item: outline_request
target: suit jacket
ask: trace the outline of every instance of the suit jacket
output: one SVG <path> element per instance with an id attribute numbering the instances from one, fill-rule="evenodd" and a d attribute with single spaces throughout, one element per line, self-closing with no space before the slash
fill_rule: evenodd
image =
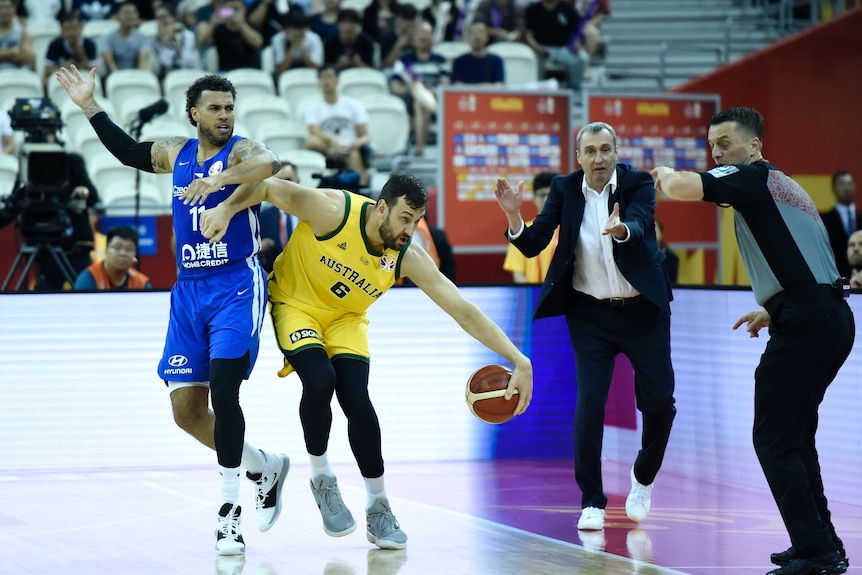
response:
<path id="1" fill-rule="evenodd" d="M 533 319 L 565 314 L 572 304 L 574 293 L 572 282 L 575 265 L 575 247 L 578 240 L 585 207 L 585 199 L 582 192 L 583 169 L 565 176 L 557 176 L 552 181 L 548 198 L 542 211 L 531 226 L 525 228 L 519 237 L 511 241 L 526 257 L 534 257 L 548 244 L 557 226 L 560 226 L 558 244 L 542 287 Z M 614 259 L 621 273 L 634 288 L 665 313 L 670 314 L 671 289 L 663 264 L 666 255 L 656 245 L 654 221 L 655 193 L 652 177 L 647 172 L 635 170 L 630 165 L 618 164 L 616 169 L 618 186 L 609 196 L 609 212 L 613 210 L 613 204 L 619 203 L 621 221 L 629 227 L 630 236 L 627 242 L 613 242 Z"/>
<path id="2" fill-rule="evenodd" d="M 259 256 L 260 264 L 268 273 L 272 271 L 273 265 L 275 260 L 285 247 L 282 243 L 280 235 L 280 210 L 273 205 L 266 205 L 260 210 L 259 217 L 261 228 L 261 238 L 271 238 L 274 243 L 273 247 L 266 253 Z"/>
<path id="3" fill-rule="evenodd" d="M 844 222 L 837 210 L 833 209 L 820 215 L 828 235 L 831 248 L 833 252 L 838 270 L 842 277 L 849 277 L 851 273 L 850 265 L 847 259 L 847 245 L 849 237 L 846 232 Z M 856 210 L 855 225 L 857 231 L 862 223 L 862 211 Z"/>

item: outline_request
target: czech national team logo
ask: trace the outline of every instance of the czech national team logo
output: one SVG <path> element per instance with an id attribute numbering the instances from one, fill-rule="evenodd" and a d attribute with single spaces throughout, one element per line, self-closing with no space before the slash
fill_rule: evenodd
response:
<path id="1" fill-rule="evenodd" d="M 384 254 L 380 260 L 380 265 L 382 269 L 390 272 L 394 271 L 396 263 L 396 256 L 389 254 Z"/>

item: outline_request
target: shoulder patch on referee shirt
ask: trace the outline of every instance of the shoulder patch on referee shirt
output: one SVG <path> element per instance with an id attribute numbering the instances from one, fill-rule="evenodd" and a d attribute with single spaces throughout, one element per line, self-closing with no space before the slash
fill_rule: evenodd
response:
<path id="1" fill-rule="evenodd" d="M 736 166 L 732 165 L 726 165 L 724 166 L 719 166 L 708 171 L 709 174 L 716 178 L 718 178 L 730 175 L 739 172 L 739 170 Z"/>

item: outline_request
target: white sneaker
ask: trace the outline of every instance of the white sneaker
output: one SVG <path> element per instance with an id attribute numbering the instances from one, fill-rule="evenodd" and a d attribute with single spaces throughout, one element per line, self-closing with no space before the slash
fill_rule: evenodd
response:
<path id="1" fill-rule="evenodd" d="M 643 521 L 648 515 L 650 511 L 651 501 L 651 492 L 654 484 L 646 485 L 639 483 L 635 477 L 633 467 L 631 470 L 631 490 L 626 500 L 626 511 L 627 515 L 632 521 L 637 522 Z"/>
<path id="2" fill-rule="evenodd" d="M 606 510 L 594 507 L 585 507 L 582 511 L 577 527 L 580 530 L 602 530 L 604 526 L 605 511 Z"/>
<path id="3" fill-rule="evenodd" d="M 245 551 L 245 546 L 241 531 L 241 506 L 228 503 L 224 503 L 218 514 L 218 526 L 215 533 L 216 537 L 216 541 L 215 548 L 218 555 L 242 555 Z"/>
<path id="4" fill-rule="evenodd" d="M 281 495 L 282 488 L 290 467 L 289 458 L 283 454 L 278 455 L 265 453 L 266 463 L 262 473 L 254 474 L 247 472 L 247 478 L 255 483 L 256 491 L 256 512 L 258 529 L 263 532 L 267 531 L 274 525 L 280 514 L 282 506 Z"/>

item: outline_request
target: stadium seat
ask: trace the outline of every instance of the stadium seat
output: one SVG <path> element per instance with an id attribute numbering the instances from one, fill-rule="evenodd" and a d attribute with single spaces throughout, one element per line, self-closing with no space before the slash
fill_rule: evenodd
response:
<path id="1" fill-rule="evenodd" d="M 41 79 L 37 73 L 28 69 L 19 68 L 17 69 L 9 69 L 0 71 L 0 103 L 4 103 L 11 100 L 14 104 L 14 100 L 18 98 L 40 98 L 44 97 L 43 85 Z"/>
<path id="2" fill-rule="evenodd" d="M 444 57 L 451 68 L 452 62 L 458 57 L 471 51 L 468 43 L 460 41 L 446 41 L 435 44 L 432 48 L 432 52 Z"/>
<path id="3" fill-rule="evenodd" d="M 156 101 L 162 97 L 161 89 L 158 78 L 154 73 L 148 70 L 129 69 L 125 70 L 118 70 L 108 75 L 105 84 L 105 92 L 107 97 L 119 111 L 128 108 L 126 100 L 132 97 L 141 97 L 142 101 L 145 97 L 151 103 Z"/>
<path id="4" fill-rule="evenodd" d="M 409 116 L 403 100 L 396 96 L 389 94 L 382 94 L 369 97 L 365 97 L 360 100 L 364 106 L 368 115 L 368 127 L 371 138 L 371 142 L 377 156 L 392 156 L 402 154 L 406 151 L 410 132 L 410 125 Z"/>
<path id="5" fill-rule="evenodd" d="M 237 95 L 236 99 L 238 103 L 246 99 L 250 101 L 258 95 L 273 95 L 277 92 L 271 75 L 259 69 L 245 68 L 230 70 L 223 75 L 235 85 Z"/>
<path id="6" fill-rule="evenodd" d="M 12 193 L 19 169 L 19 161 L 16 156 L 7 154 L 0 154 L 0 199 Z"/>
<path id="7" fill-rule="evenodd" d="M 321 97 L 321 92 L 318 81 L 316 70 L 307 68 L 290 69 L 281 73 L 278 79 L 278 93 L 287 100 L 296 118 L 303 119 L 302 115 L 300 115 L 300 104 L 312 96 L 317 97 Z"/>
<path id="8" fill-rule="evenodd" d="M 78 142 L 82 140 L 81 133 L 85 136 L 91 135 L 95 137 L 95 132 L 83 111 L 73 102 L 67 97 L 65 101 L 62 101 L 57 105 L 64 125 L 63 136 L 68 145 L 73 146 L 77 146 Z M 97 96 L 96 101 L 103 110 L 115 121 L 117 121 L 117 116 L 116 111 L 111 103 L 102 97 Z"/>
<path id="9" fill-rule="evenodd" d="M 32 48 L 35 54 L 36 61 L 35 66 L 35 70 L 39 77 L 43 77 L 44 73 L 45 59 L 48 47 L 53 39 L 60 36 L 61 27 L 58 19 L 28 22 L 27 29 L 31 37 Z"/>
<path id="10" fill-rule="evenodd" d="M 134 213 L 136 190 L 136 169 L 123 165 L 108 152 L 101 152 L 88 160 L 88 170 L 92 181 L 98 192 L 100 198 L 110 215 L 130 215 Z M 165 202 L 165 194 L 160 193 L 153 182 L 141 177 L 140 186 L 140 214 L 145 215 L 156 215 L 169 212 L 169 207 Z"/>
<path id="11" fill-rule="evenodd" d="M 350 68 L 341 72 L 339 76 L 339 89 L 341 94 L 355 98 L 360 98 L 367 95 L 372 95 L 390 92 L 386 77 L 381 71 L 371 68 Z"/>
<path id="12" fill-rule="evenodd" d="M 168 101 L 170 106 L 169 111 L 174 117 L 188 124 L 188 119 L 186 111 L 186 91 L 193 82 L 199 78 L 210 73 L 203 69 L 179 69 L 168 72 L 163 79 L 163 95 Z"/>
<path id="13" fill-rule="evenodd" d="M 539 81 L 539 63 L 535 53 L 528 45 L 517 42 L 495 42 L 488 47 L 488 51 L 501 57 L 504 61 L 505 83 L 509 86 L 520 85 Z"/>
<path id="14" fill-rule="evenodd" d="M 103 37 L 107 34 L 115 31 L 119 29 L 119 21 L 114 18 L 109 18 L 100 20 L 87 20 L 84 24 L 82 36 L 92 39 L 97 45 L 97 49 L 101 52 Z"/>
<path id="15" fill-rule="evenodd" d="M 315 151 L 299 148 L 294 149 L 272 149 L 282 161 L 289 161 L 298 166 L 296 170 L 302 185 L 309 187 L 317 187 L 319 180 L 312 177 L 312 174 L 326 172 L 326 157 L 320 153 Z"/>
<path id="16" fill-rule="evenodd" d="M 303 149 L 308 135 L 308 131 L 305 123 L 298 120 L 291 119 L 282 121 L 277 124 L 264 125 L 260 127 L 259 131 L 254 132 L 254 139 L 262 142 L 269 148 L 277 153 L 277 150 L 284 150 Z"/>
<path id="17" fill-rule="evenodd" d="M 250 130 L 249 135 L 254 138 L 260 140 L 258 133 L 261 128 L 270 125 L 279 126 L 293 117 L 290 106 L 284 98 L 276 95 L 259 95 L 252 99 L 248 98 L 240 99 L 235 108 L 236 120 L 242 123 Z"/>

